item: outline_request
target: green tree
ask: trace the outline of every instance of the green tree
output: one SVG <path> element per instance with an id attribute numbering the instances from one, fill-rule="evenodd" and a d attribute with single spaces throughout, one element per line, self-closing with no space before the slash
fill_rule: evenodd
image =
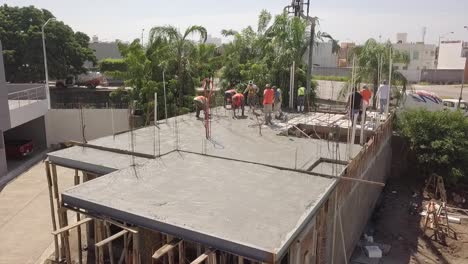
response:
<path id="1" fill-rule="evenodd" d="M 176 60 L 177 66 L 176 76 L 178 89 L 177 91 L 180 103 L 182 102 L 185 94 L 194 94 L 193 90 L 194 86 L 189 73 L 190 62 L 189 58 L 195 50 L 196 44 L 188 38 L 193 34 L 197 34 L 201 37 L 201 42 L 205 43 L 207 36 L 207 32 L 204 27 L 195 25 L 187 28 L 183 34 L 176 28 L 172 26 L 159 26 L 153 27 L 150 31 L 149 39 L 150 45 L 157 41 L 161 42 L 162 41 L 168 43 L 170 48 L 171 48 Z"/>
<path id="2" fill-rule="evenodd" d="M 423 109 L 407 111 L 403 113 L 398 117 L 397 130 L 402 136 L 408 140 L 410 148 L 416 156 L 420 170 L 427 176 L 430 173 L 434 172 L 444 177 L 450 183 L 455 183 L 458 181 L 468 179 L 468 121 L 461 112 L 442 111 L 432 112 Z"/>
<path id="3" fill-rule="evenodd" d="M 14 82 L 36 82 L 45 79 L 44 74 L 44 64 L 42 46 L 42 40 L 41 27 L 48 19 L 54 17 L 52 13 L 44 9 L 38 9 L 32 6 L 26 7 L 11 7 L 6 4 L 0 7 L 0 40 L 3 46 L 3 52 L 5 63 L 5 71 L 7 81 Z M 93 52 L 88 46 L 89 38 L 86 34 L 79 32 L 74 32 L 70 27 L 59 21 L 51 21 L 45 30 L 46 34 L 46 43 L 48 58 L 48 64 L 49 74 L 51 78 L 63 78 L 70 74 L 77 74 L 85 72 L 83 65 L 85 61 L 95 62 L 95 57 Z"/>

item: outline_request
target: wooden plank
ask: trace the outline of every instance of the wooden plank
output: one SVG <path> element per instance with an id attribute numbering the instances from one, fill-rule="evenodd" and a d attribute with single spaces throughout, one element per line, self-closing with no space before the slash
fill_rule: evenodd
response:
<path id="1" fill-rule="evenodd" d="M 176 247 L 182 240 L 178 238 L 174 238 L 168 243 L 159 248 L 153 255 L 152 258 L 154 259 L 158 259 L 162 256 L 166 254 Z"/>
<path id="2" fill-rule="evenodd" d="M 57 226 L 55 214 L 54 198 L 53 197 L 54 193 L 53 188 L 53 184 L 51 174 L 49 161 L 45 161 L 46 177 L 47 177 L 49 196 L 49 200 L 51 212 L 51 216 L 52 222 L 53 231 L 57 231 Z M 54 235 L 54 245 L 55 251 L 54 255 L 54 259 L 58 264 L 59 258 L 59 254 L 58 237 Z"/>
<path id="3" fill-rule="evenodd" d="M 212 250 L 207 250 L 193 261 L 189 264 L 198 264 L 203 263 L 203 261 L 207 260 L 210 255 L 214 253 Z"/>
<path id="4" fill-rule="evenodd" d="M 100 248 L 101 247 L 118 238 L 128 233 L 128 231 L 127 230 L 123 230 L 119 232 L 103 240 L 102 240 L 95 244 L 95 246 Z"/>
<path id="5" fill-rule="evenodd" d="M 92 218 L 85 218 L 81 220 L 70 225 L 64 227 L 52 232 L 53 235 L 58 235 L 69 230 L 79 226 L 93 220 Z"/>
<path id="6" fill-rule="evenodd" d="M 146 158 L 150 159 L 154 159 L 157 157 L 156 156 L 148 154 L 136 152 L 129 151 L 120 149 L 112 148 L 85 143 L 73 141 L 70 141 L 66 143 L 76 146 L 86 147 L 110 152 L 138 157 Z"/>

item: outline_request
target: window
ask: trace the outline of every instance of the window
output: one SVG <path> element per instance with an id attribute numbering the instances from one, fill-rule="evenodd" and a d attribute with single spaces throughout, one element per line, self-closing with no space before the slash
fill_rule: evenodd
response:
<path id="1" fill-rule="evenodd" d="M 455 106 L 454 102 L 446 101 L 445 102 L 444 100 L 443 105 L 447 107 L 454 108 Z"/>
<path id="2" fill-rule="evenodd" d="M 419 52 L 418 51 L 414 51 L 413 54 L 413 60 L 419 60 Z"/>
<path id="3" fill-rule="evenodd" d="M 459 108 L 462 110 L 467 111 L 468 109 L 468 104 L 463 102 L 462 101 L 459 105 Z"/>
<path id="4" fill-rule="evenodd" d="M 430 55 L 433 56 L 435 56 L 435 51 L 431 51 Z"/>

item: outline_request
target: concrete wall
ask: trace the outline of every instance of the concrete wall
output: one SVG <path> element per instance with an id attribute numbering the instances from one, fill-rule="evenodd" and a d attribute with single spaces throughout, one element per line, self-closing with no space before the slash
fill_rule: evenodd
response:
<path id="1" fill-rule="evenodd" d="M 438 69 L 436 70 L 423 70 L 421 73 L 421 81 L 423 82 L 438 83 L 446 84 L 461 83 L 462 81 L 464 72 L 463 69 L 459 70 L 442 69 Z"/>
<path id="2" fill-rule="evenodd" d="M 398 70 L 408 81 L 409 82 L 413 83 L 417 83 L 421 81 L 421 70 Z"/>
<path id="3" fill-rule="evenodd" d="M 349 259 L 362 234 L 367 223 L 370 218 L 383 187 L 375 185 L 345 181 L 341 181 L 339 185 L 336 189 L 338 200 L 337 206 L 338 206 L 336 222 L 335 243 L 328 255 L 334 255 L 334 263 L 346 263 L 342 242 L 344 239 L 346 250 L 346 256 Z M 369 144 L 367 148 L 364 148 L 348 167 L 345 176 L 353 178 L 357 178 L 379 182 L 385 182 L 391 173 L 392 151 L 392 121 L 390 120 L 378 130 L 373 138 L 373 142 Z M 328 234 L 333 238 L 333 232 Z"/>
<path id="4" fill-rule="evenodd" d="M 313 50 L 313 57 L 312 61 L 314 65 L 318 65 L 320 67 L 337 67 L 338 59 L 338 54 L 334 54 L 332 51 L 332 42 L 318 42 L 314 45 Z M 308 64 L 308 51 L 304 53 L 303 59 L 304 63 Z"/>
<path id="5" fill-rule="evenodd" d="M 46 116 L 46 121 L 47 141 L 48 145 L 55 144 L 71 140 L 76 141 L 83 141 L 81 125 L 80 109 L 51 109 Z M 97 138 L 114 134 L 113 133 L 112 126 L 112 109 L 83 109 L 83 118 L 85 126 L 85 137 L 88 141 Z M 128 119 L 128 109 L 114 109 L 113 111 L 115 132 L 126 131 L 130 129 Z"/>
<path id="6" fill-rule="evenodd" d="M 1 41 L 0 43 L 0 130 L 5 130 L 9 128 L 10 126 L 9 108 L 8 101 L 8 89 L 6 88 L 5 75 L 3 59 Z"/>
<path id="7" fill-rule="evenodd" d="M 4 141 L 3 136 L 3 132 L 4 131 L 0 130 L 0 178 L 5 175 L 6 175 L 7 171 L 7 165 L 5 149 Z"/>
<path id="8" fill-rule="evenodd" d="M 48 108 L 47 104 L 47 100 L 42 100 L 32 103 L 30 103 L 24 106 L 10 110 L 10 112 L 11 128 L 12 128 L 16 127 L 43 116 L 47 113 Z"/>
<path id="9" fill-rule="evenodd" d="M 312 71 L 312 75 L 325 76 L 336 76 L 347 77 L 351 75 L 351 68 L 347 68 L 329 67 L 313 67 Z"/>

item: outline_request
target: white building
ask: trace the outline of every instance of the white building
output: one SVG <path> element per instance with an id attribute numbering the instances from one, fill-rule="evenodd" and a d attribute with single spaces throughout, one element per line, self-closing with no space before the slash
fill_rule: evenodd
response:
<path id="1" fill-rule="evenodd" d="M 399 43 L 393 44 L 393 48 L 401 52 L 405 52 L 408 54 L 410 61 L 408 65 L 400 64 L 395 64 L 398 69 L 405 70 L 415 70 L 434 69 L 436 66 L 436 45 L 429 44 L 425 44 L 421 42 L 415 43 Z"/>
<path id="2" fill-rule="evenodd" d="M 313 51 L 313 60 L 312 60 L 314 67 L 337 67 L 338 61 L 338 53 L 333 53 L 333 44 L 330 40 L 329 42 L 317 42 L 314 44 Z M 308 51 L 304 53 L 303 59 L 305 63 L 308 63 Z"/>
<path id="3" fill-rule="evenodd" d="M 206 42 L 208 44 L 213 44 L 217 46 L 217 47 L 222 45 L 222 39 L 220 38 L 214 37 L 209 34 L 208 34 Z"/>
<path id="4" fill-rule="evenodd" d="M 439 48 L 439 56 L 438 60 L 437 69 L 464 69 L 465 65 L 465 58 L 462 57 L 462 53 L 463 41 L 442 41 Z"/>

